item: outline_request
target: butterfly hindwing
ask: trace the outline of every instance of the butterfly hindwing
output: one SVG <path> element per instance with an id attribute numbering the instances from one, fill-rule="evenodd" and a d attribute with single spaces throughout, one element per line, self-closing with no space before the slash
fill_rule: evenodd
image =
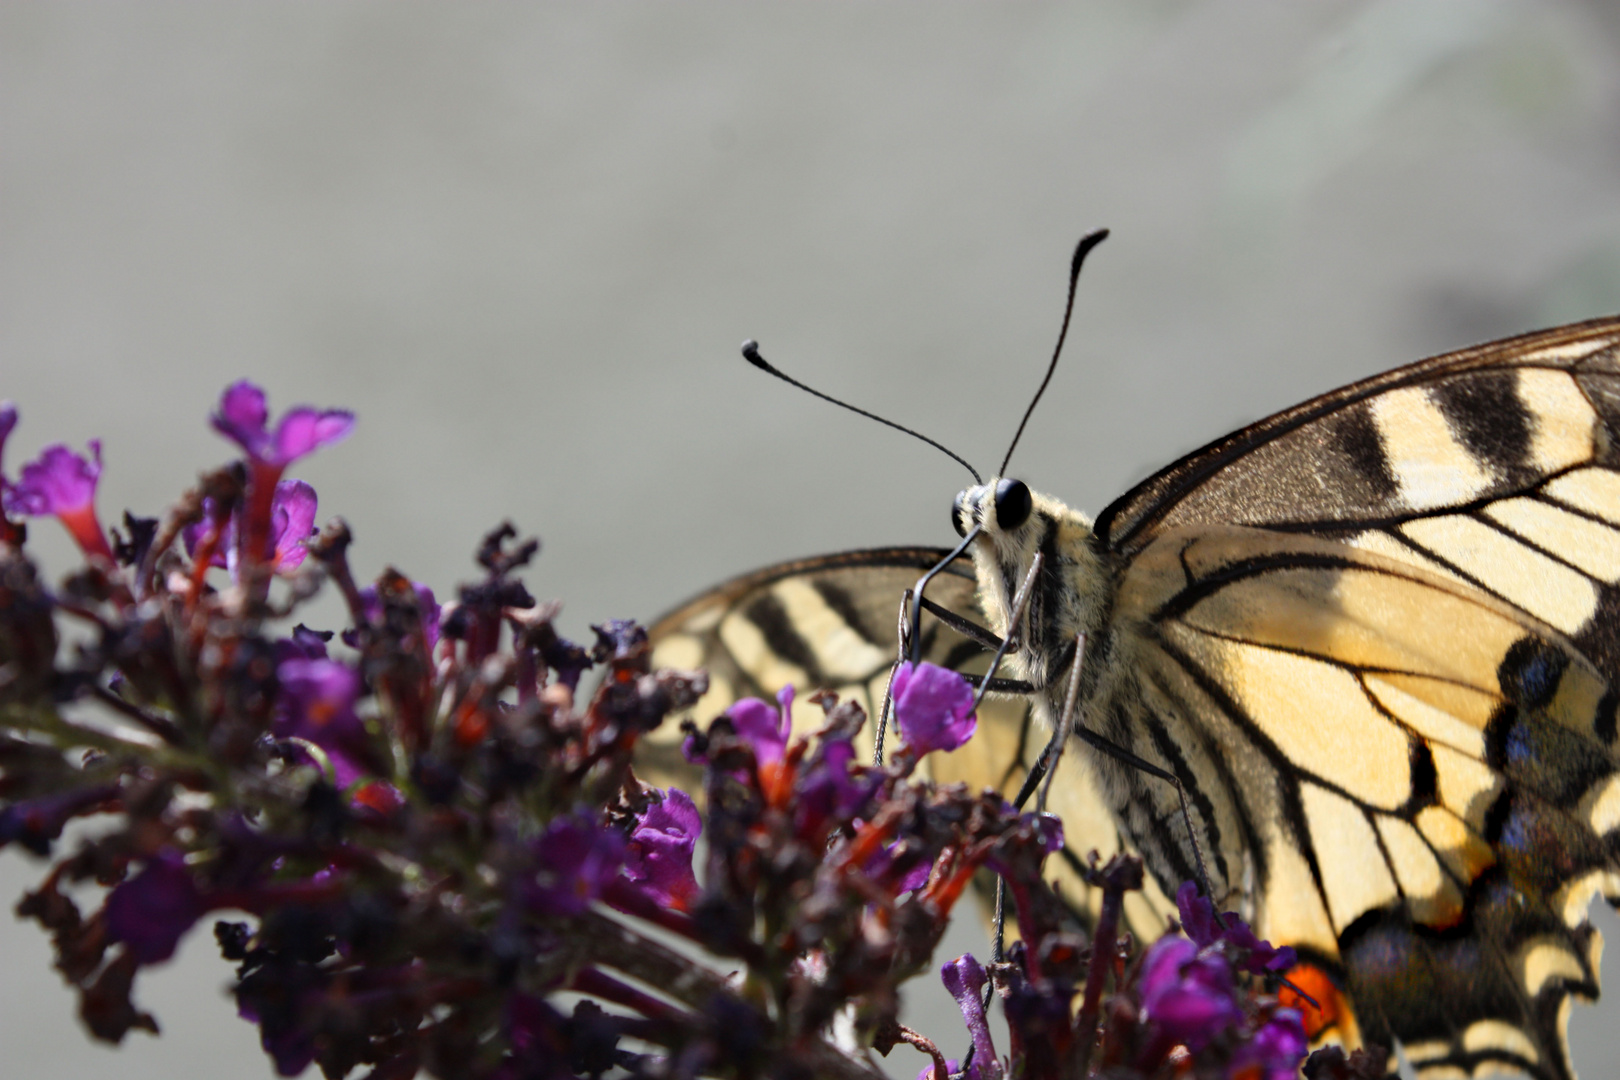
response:
<path id="1" fill-rule="evenodd" d="M 1539 1076 L 1568 1076 L 1563 1027 L 1567 998 L 1597 995 L 1595 937 L 1585 920 L 1593 892 L 1616 893 L 1618 762 L 1601 733 L 1608 681 L 1566 637 L 1466 583 L 1334 541 L 1231 527 L 1170 530 L 1150 543 L 1133 562 L 1117 597 L 1129 657 L 1102 691 L 1104 706 L 1126 713 L 1108 734 L 1199 785 L 1214 821 L 1194 810 L 1218 879 L 1244 881 L 1257 931 L 1273 942 L 1290 944 L 1348 998 L 1312 1019 L 1349 1037 L 1399 1038 L 1422 1077 L 1505 1065 Z M 1147 783 L 1133 798 L 1144 814 L 1174 812 L 1170 796 Z"/>

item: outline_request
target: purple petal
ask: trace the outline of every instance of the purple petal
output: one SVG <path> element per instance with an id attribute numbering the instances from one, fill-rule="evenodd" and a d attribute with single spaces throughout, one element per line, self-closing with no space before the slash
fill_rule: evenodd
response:
<path id="1" fill-rule="evenodd" d="M 266 456 L 269 460 L 285 465 L 322 447 L 339 441 L 352 432 L 355 422 L 354 413 L 344 410 L 329 410 L 319 411 L 302 405 L 288 411 L 282 418 L 275 432 L 272 453 Z"/>
<path id="2" fill-rule="evenodd" d="M 1206 947 L 1214 943 L 1219 936 L 1215 923 L 1214 908 L 1210 901 L 1201 895 L 1199 887 L 1195 882 L 1183 882 L 1176 895 L 1176 902 L 1183 929 L 1187 936 L 1200 947 Z"/>
<path id="3" fill-rule="evenodd" d="M 272 509 L 271 541 L 274 552 L 273 564 L 278 572 L 288 572 L 297 568 L 305 559 L 308 552 L 303 542 L 313 535 L 318 502 L 316 492 L 309 484 L 301 480 L 284 480 L 277 483 Z"/>
<path id="4" fill-rule="evenodd" d="M 527 891 L 528 904 L 540 914 L 571 915 L 580 913 L 600 894 L 604 886 L 617 875 L 625 856 L 625 841 L 620 833 L 599 823 L 587 812 L 582 811 L 552 820 L 533 846 L 537 872 Z"/>
<path id="5" fill-rule="evenodd" d="M 981 966 L 971 954 L 965 954 L 941 967 L 941 977 L 946 989 L 957 1002 L 971 1036 L 974 1048 L 974 1063 L 979 1075 L 986 1077 L 1000 1077 L 1001 1071 L 983 1006 L 983 992 L 987 978 Z"/>
<path id="6" fill-rule="evenodd" d="M 1250 1066 L 1258 1066 L 1263 1080 L 1294 1080 L 1299 1074 L 1299 1067 L 1308 1050 L 1308 1043 L 1303 1027 L 1301 1014 L 1292 1008 L 1278 1008 L 1267 1023 L 1258 1030 L 1250 1041 L 1234 1052 L 1231 1064 L 1232 1076 L 1242 1075 Z"/>
<path id="7" fill-rule="evenodd" d="M 734 703 L 724 714 L 731 720 L 739 737 L 753 746 L 757 763 L 762 765 L 780 760 L 785 751 L 789 733 L 789 725 L 781 708 L 772 706 L 755 698 L 746 698 Z"/>
<path id="8" fill-rule="evenodd" d="M 657 903 L 684 909 L 697 894 L 698 884 L 693 873 L 692 860 L 696 842 L 702 831 L 701 818 L 691 797 L 676 787 L 655 793 L 647 809 L 639 818 L 631 835 L 625 863 L 625 875 Z"/>
<path id="9" fill-rule="evenodd" d="M 1243 1012 L 1237 1000 L 1231 967 L 1221 955 L 1198 955 L 1196 944 L 1184 938 L 1162 938 L 1151 948 L 1145 960 L 1140 985 L 1144 1015 L 1168 1038 L 1196 1052 L 1242 1020 Z"/>
<path id="10" fill-rule="evenodd" d="M 9 512 L 25 516 L 61 515 L 84 510 L 93 504 L 98 479 L 102 471 L 99 440 L 91 440 L 89 445 L 94 461 L 87 460 L 60 443 L 47 447 L 36 460 L 24 466 L 17 482 L 7 489 L 5 509 Z"/>
<path id="11" fill-rule="evenodd" d="M 288 658 L 282 661 L 277 668 L 280 691 L 274 734 L 280 738 L 302 738 L 326 751 L 334 767 L 337 787 L 344 788 L 365 774 L 369 747 L 369 738 L 354 708 L 362 686 L 358 673 L 343 663 L 325 659 Z"/>
<path id="12" fill-rule="evenodd" d="M 244 379 L 231 385 L 223 392 L 218 411 L 210 417 L 213 428 L 239 445 L 249 456 L 259 457 L 268 440 L 266 428 L 268 417 L 266 396 L 261 388 Z"/>
<path id="13" fill-rule="evenodd" d="M 107 931 L 114 940 L 122 941 L 140 964 L 154 964 L 171 958 L 181 937 L 208 910 L 208 906 L 177 853 L 164 853 L 151 860 L 139 875 L 116 886 L 109 895 L 105 907 Z"/>
<path id="14" fill-rule="evenodd" d="M 906 661 L 896 670 L 892 687 L 896 720 L 906 744 L 919 755 L 936 750 L 953 750 L 964 744 L 976 730 L 976 717 L 973 712 L 974 691 L 960 674 L 927 662 L 914 666 Z"/>

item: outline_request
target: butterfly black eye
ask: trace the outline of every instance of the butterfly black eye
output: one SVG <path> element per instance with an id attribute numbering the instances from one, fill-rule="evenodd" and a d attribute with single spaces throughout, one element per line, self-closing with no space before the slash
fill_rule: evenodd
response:
<path id="1" fill-rule="evenodd" d="M 1003 479 L 996 484 L 995 501 L 997 524 L 1003 530 L 1011 530 L 1019 527 L 1027 520 L 1032 510 L 1032 497 L 1029 489 L 1022 481 Z"/>

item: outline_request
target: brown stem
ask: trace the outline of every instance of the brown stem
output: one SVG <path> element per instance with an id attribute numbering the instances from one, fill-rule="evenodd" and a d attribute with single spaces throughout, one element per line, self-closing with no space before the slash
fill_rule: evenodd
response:
<path id="1" fill-rule="evenodd" d="M 1138 860 L 1116 855 L 1110 860 L 1094 883 L 1103 887 L 1103 898 L 1092 941 L 1092 950 L 1082 1006 L 1075 1022 L 1075 1057 L 1070 1076 L 1086 1077 L 1097 1034 L 1101 995 L 1117 950 L 1117 938 L 1124 894 L 1128 890 L 1142 887 L 1142 863 Z"/>
<path id="2" fill-rule="evenodd" d="M 179 745 L 182 741 L 182 735 L 178 727 L 166 718 L 148 713 L 110 690 L 98 685 L 92 685 L 91 692 L 96 699 L 160 738 L 170 745 Z"/>
<path id="3" fill-rule="evenodd" d="M 926 1053 L 931 1057 L 934 1067 L 934 1080 L 949 1080 L 949 1069 L 943 1054 L 933 1042 L 917 1032 L 902 1025 L 897 1025 L 900 1040 Z"/>

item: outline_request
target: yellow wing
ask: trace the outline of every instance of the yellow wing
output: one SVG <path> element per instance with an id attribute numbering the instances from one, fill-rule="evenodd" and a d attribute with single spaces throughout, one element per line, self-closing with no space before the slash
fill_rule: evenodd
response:
<path id="1" fill-rule="evenodd" d="M 1219 880 L 1246 882 L 1248 913 L 1263 938 L 1298 948 L 1309 969 L 1295 974 L 1328 1009 L 1311 1017 L 1315 1029 L 1389 1044 L 1397 1036 L 1422 1077 L 1511 1066 L 1545 1078 L 1571 1076 L 1563 1034 L 1569 999 L 1596 997 L 1598 939 L 1585 920 L 1595 893 L 1620 894 L 1620 777 L 1612 744 L 1614 701 L 1608 682 L 1566 635 L 1461 581 L 1332 541 L 1229 527 L 1167 532 L 1133 562 L 1117 601 L 1121 662 L 1109 670 L 1099 712 L 1107 736 L 1181 776 L 1193 791 L 1196 814 Z M 1175 818 L 1174 794 L 1148 784 L 1130 800 L 1126 833 Z"/>
<path id="2" fill-rule="evenodd" d="M 1164 470 L 1103 511 L 1095 530 L 1123 567 L 1108 632 L 1115 638 L 1092 713 L 1107 736 L 1176 772 L 1194 793 L 1194 813 L 1222 880 L 1235 884 L 1263 936 L 1298 947 L 1313 967 L 1301 977 L 1338 1008 L 1319 1022 L 1384 1042 L 1400 1039 L 1420 1076 L 1437 1078 L 1512 1068 L 1546 1079 L 1572 1076 L 1563 1029 L 1571 999 L 1596 997 L 1599 940 L 1585 919 L 1593 895 L 1620 896 L 1620 785 L 1614 689 L 1620 678 L 1620 320 L 1608 319 L 1533 334 L 1418 363 L 1334 392 L 1240 431 Z M 1128 777 L 1121 826 L 1169 865 L 1187 862 L 1169 793 Z"/>

